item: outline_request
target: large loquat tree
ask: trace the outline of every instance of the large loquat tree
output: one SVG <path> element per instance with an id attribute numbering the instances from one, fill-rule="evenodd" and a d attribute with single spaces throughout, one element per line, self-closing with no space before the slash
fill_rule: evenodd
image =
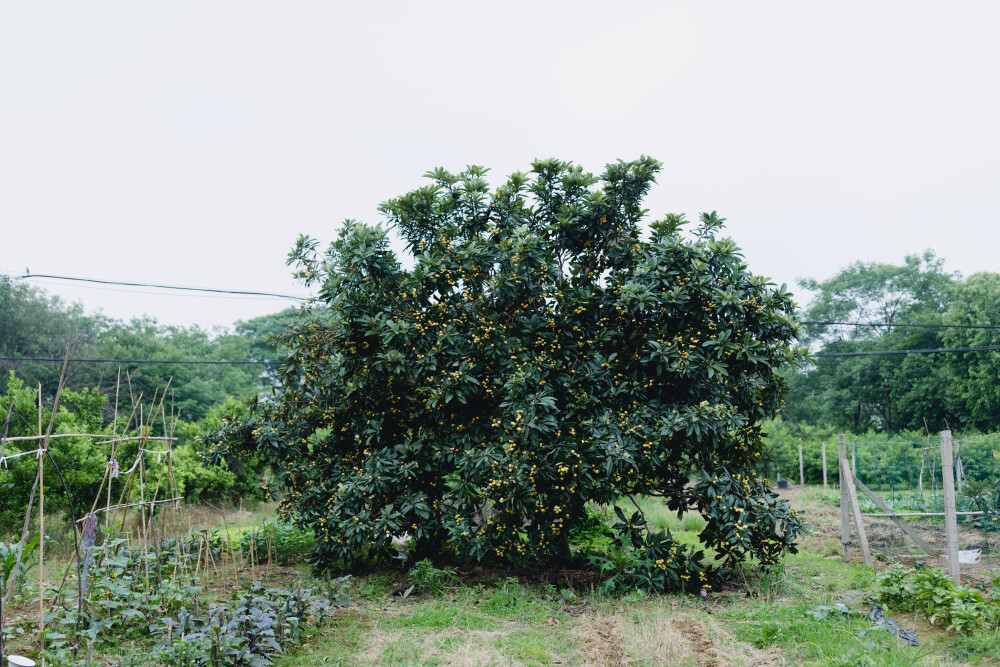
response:
<path id="1" fill-rule="evenodd" d="M 274 399 L 257 403 L 247 419 L 229 423 L 216 438 L 217 457 L 255 451 L 267 452 L 283 485 L 283 513 L 316 531 L 318 566 L 390 556 L 393 536 L 409 533 L 417 557 L 523 565 L 568 561 L 573 555 L 569 537 L 596 506 L 615 509 L 614 541 L 626 559 L 591 558 L 616 585 L 637 585 L 656 590 L 697 590 L 715 575 L 751 558 L 769 564 L 793 546 L 804 525 L 753 471 L 762 448 L 760 424 L 780 408 L 784 386 L 777 370 L 797 359 L 791 296 L 751 274 L 734 241 L 716 236 L 724 221 L 710 213 L 688 232 L 682 215 L 647 223 L 642 203 L 661 165 L 644 156 L 636 161 L 611 163 L 599 179 L 564 161 L 544 160 L 492 191 L 478 166 L 455 174 L 439 169 L 428 174 L 432 184 L 382 204 L 386 227 L 347 221 L 325 253 L 313 239 L 301 237 L 289 257 L 298 277 L 318 288 L 318 300 L 279 341 L 291 350 L 280 370 L 283 389 Z M 699 512 L 708 522 L 700 537 L 712 555 L 679 546 L 668 533 L 648 530 L 637 502 L 640 496 L 662 496 L 672 510 Z M 389 247 L 392 229 L 404 241 L 413 263 L 408 269 Z"/>

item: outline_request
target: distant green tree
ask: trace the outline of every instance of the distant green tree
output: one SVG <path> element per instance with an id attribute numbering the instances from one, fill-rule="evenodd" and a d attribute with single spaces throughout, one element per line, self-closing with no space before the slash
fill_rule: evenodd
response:
<path id="1" fill-rule="evenodd" d="M 95 366 L 91 373 L 100 372 L 105 386 L 112 391 L 121 366 L 121 400 L 125 406 L 142 396 L 143 400 L 151 401 L 166 389 L 168 394 L 165 404 L 168 414 L 171 408 L 184 420 L 196 421 L 204 417 L 212 406 L 226 400 L 229 396 L 245 399 L 259 392 L 262 367 L 254 365 L 170 364 L 107 363 Z M 98 349 L 103 358 L 127 360 L 250 361 L 251 342 L 242 336 L 221 331 L 209 332 L 197 327 L 164 326 L 149 317 L 133 319 L 129 322 L 111 321 L 99 336 Z"/>
<path id="2" fill-rule="evenodd" d="M 804 340 L 815 350 L 827 353 L 874 352 L 941 347 L 941 331 L 893 326 L 906 323 L 942 323 L 950 293 L 959 277 L 943 270 L 943 261 L 930 250 L 921 255 L 908 255 L 902 265 L 856 262 L 826 281 L 807 279 L 799 284 L 814 293 L 803 319 L 813 321 L 856 322 L 866 325 L 890 325 L 849 327 L 827 326 L 806 328 Z M 938 358 L 913 355 L 869 356 L 821 358 L 811 368 L 789 375 L 788 409 L 794 416 L 812 424 L 826 424 L 860 433 L 872 428 L 890 434 L 898 430 L 923 428 L 925 418 L 934 430 L 944 428 L 949 414 L 947 396 L 950 380 L 947 363 Z"/>
<path id="3" fill-rule="evenodd" d="M 71 501 L 79 508 L 86 504 L 88 508 L 95 497 L 108 463 L 109 445 L 93 446 L 90 438 L 60 438 L 51 441 L 50 457 L 60 469 L 69 489 L 68 497 L 59 477 L 53 473 L 45 477 L 46 507 L 54 511 L 66 511 Z M 110 427 L 106 427 L 101 414 L 105 398 L 95 389 L 64 389 L 62 404 L 54 420 L 53 434 L 89 433 L 94 434 L 111 433 Z M 0 496 L 0 534 L 12 530 L 23 515 L 37 472 L 37 460 L 33 455 L 10 460 L 0 471 L 0 489 L 6 489 Z M 38 418 L 37 387 L 26 387 L 19 377 L 10 373 L 0 399 L 0 423 L 9 413 L 11 417 L 7 427 L 7 437 L 34 435 Z M 4 442 L 5 455 L 36 449 L 39 444 L 34 441 Z M 47 428 L 51 412 L 43 403 L 41 419 L 43 428 Z M 128 449 L 134 456 L 134 445 Z"/>
<path id="4" fill-rule="evenodd" d="M 234 327 L 234 333 L 242 340 L 247 342 L 249 346 L 247 358 L 254 361 L 280 362 L 290 350 L 280 342 L 288 329 L 299 322 L 301 313 L 300 308 L 290 307 L 278 312 L 243 321 L 238 321 Z M 267 386 L 278 386 L 280 382 L 276 364 L 261 367 L 262 379 Z"/>
<path id="5" fill-rule="evenodd" d="M 0 275 L 0 357 L 29 358 L 63 358 L 71 337 L 78 352 L 90 357 L 99 349 L 99 338 L 109 320 L 101 316 L 86 316 L 79 304 L 67 305 L 57 297 L 52 297 L 22 281 L 15 281 Z M 60 370 L 58 363 L 0 360 L 0 390 L 5 385 L 10 371 L 15 371 L 28 386 L 34 387 L 41 382 L 44 395 L 51 398 L 58 386 Z M 70 369 L 69 383 L 73 386 L 89 386 L 95 383 L 93 369 L 75 366 Z"/>
<path id="6" fill-rule="evenodd" d="M 956 417 L 956 425 L 986 431 L 1000 430 L 1000 350 L 967 352 L 952 354 L 942 360 L 949 368 L 952 380 L 948 397 Z M 952 287 L 945 321 L 950 324 L 987 324 L 1000 325 L 1000 273 L 975 273 Z M 972 329 L 954 328 L 942 331 L 941 342 L 948 347 L 977 347 L 1000 346 L 1000 329 Z"/>

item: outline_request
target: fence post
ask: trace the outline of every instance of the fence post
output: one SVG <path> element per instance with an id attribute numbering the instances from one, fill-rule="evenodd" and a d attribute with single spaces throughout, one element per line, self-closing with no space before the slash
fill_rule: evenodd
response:
<path id="1" fill-rule="evenodd" d="M 846 437 L 841 433 L 838 437 L 838 480 L 840 491 L 841 525 L 842 531 L 842 560 L 847 563 L 850 559 L 850 524 L 849 513 L 849 493 L 844 473 L 845 467 L 842 462 L 846 460 L 847 455 L 846 448 Z"/>
<path id="2" fill-rule="evenodd" d="M 823 487 L 825 491 L 827 488 L 827 465 L 826 448 L 824 441 L 821 446 L 822 452 L 822 460 L 823 482 Z"/>
<path id="3" fill-rule="evenodd" d="M 856 442 L 852 442 L 852 450 L 851 467 L 851 471 L 854 476 L 857 476 L 857 468 L 856 470 L 857 462 L 857 453 Z"/>
<path id="4" fill-rule="evenodd" d="M 869 566 L 873 564 L 859 503 L 856 486 L 854 482 L 855 477 L 850 471 L 846 460 L 841 460 L 840 464 L 847 486 L 853 515 L 861 549 L 864 563 Z"/>
<path id="5" fill-rule="evenodd" d="M 922 503 L 923 497 L 923 478 L 925 467 L 927 452 L 926 447 L 921 453 L 921 464 L 920 475 L 918 481 L 918 492 Z"/>
<path id="6" fill-rule="evenodd" d="M 800 481 L 800 487 L 804 487 L 804 475 L 803 452 L 803 446 L 800 442 L 798 447 L 799 451 L 799 459 Z"/>
<path id="7" fill-rule="evenodd" d="M 950 430 L 946 430 L 941 433 L 941 456 L 944 500 L 944 509 L 946 525 L 946 550 L 948 561 L 949 573 L 957 583 L 961 583 L 961 570 L 958 555 L 958 546 L 956 502 L 954 479 L 952 443 L 952 434 Z"/>

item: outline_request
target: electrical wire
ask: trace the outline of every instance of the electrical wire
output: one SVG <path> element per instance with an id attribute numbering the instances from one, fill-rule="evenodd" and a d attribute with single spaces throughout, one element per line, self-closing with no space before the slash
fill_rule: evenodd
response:
<path id="1" fill-rule="evenodd" d="M 307 301 L 314 297 L 299 296 L 264 292 L 191 287 L 135 282 L 93 279 L 76 277 L 59 276 L 47 274 L 25 274 L 20 276 L 11 276 L 12 278 L 22 280 L 40 278 L 101 284 L 134 287 L 140 287 L 186 291 L 215 293 L 248 296 L 260 296 L 303 301 Z"/>
<path id="2" fill-rule="evenodd" d="M 878 328 L 882 327 L 911 328 L 942 329 L 958 328 L 959 329 L 1000 329 L 1000 325 L 990 324 L 928 324 L 906 323 L 873 323 L 851 322 L 821 321 L 801 321 L 800 324 L 808 326 L 846 326 Z"/>
<path id="3" fill-rule="evenodd" d="M 924 354 L 941 353 L 953 353 L 987 351 L 996 351 L 1000 350 L 1000 345 L 996 346 L 977 346 L 950 348 L 935 348 L 900 350 L 888 350 L 861 352 L 848 352 L 818 353 L 809 356 L 814 358 L 833 357 L 885 356 L 890 355 Z"/>
<path id="4" fill-rule="evenodd" d="M 131 287 L 139 287 L 253 297 L 266 297 L 306 301 L 314 298 L 300 296 L 263 292 L 192 287 L 123 281 L 105 280 L 42 274 L 26 274 L 19 276 L 9 276 L 15 279 L 49 279 Z M 969 347 L 871 351 L 865 352 L 824 352 L 810 355 L 814 358 L 853 357 L 991 351 L 1000 350 L 1000 346 L 969 346 Z M 1000 329 L 1000 325 L 988 324 L 961 324 L 877 323 L 825 321 L 801 321 L 800 324 L 807 326 L 845 326 L 879 328 L 895 327 L 900 328 L 949 329 Z M 70 361 L 79 363 L 160 364 L 215 365 L 277 365 L 281 362 L 253 361 L 168 360 L 75 359 Z M 1 357 L 0 361 L 62 362 L 59 358 Z"/>
<path id="5" fill-rule="evenodd" d="M 137 288 L 133 289 L 124 289 L 116 287 L 107 287 L 96 285 L 77 285 L 79 289 L 107 292 L 130 295 L 145 295 L 161 297 L 168 297 L 183 296 L 191 298 L 254 302 L 258 302 L 278 300 L 286 300 L 286 297 L 268 296 L 251 296 L 209 293 L 203 294 L 199 293 L 181 294 Z M 63 287 L 61 282 L 44 279 L 34 280 L 36 284 L 57 287 Z"/>
<path id="6" fill-rule="evenodd" d="M 281 361 L 239 361 L 217 360 L 161 360 L 139 359 L 68 359 L 72 363 L 108 363 L 128 365 L 174 364 L 181 365 L 263 365 L 267 366 L 280 365 Z M 6 357 L 0 357 L 0 361 L 23 362 L 64 362 L 63 358 Z"/>

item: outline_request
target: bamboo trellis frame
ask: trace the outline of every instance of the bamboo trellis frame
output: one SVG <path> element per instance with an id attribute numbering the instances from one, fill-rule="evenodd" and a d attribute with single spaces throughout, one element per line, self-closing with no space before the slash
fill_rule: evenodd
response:
<path id="1" fill-rule="evenodd" d="M 179 493 L 173 466 L 173 443 L 178 440 L 174 434 L 177 423 L 171 400 L 171 412 L 169 420 L 164 406 L 167 391 L 154 393 L 153 408 L 144 416 L 141 394 L 133 400 L 132 409 L 120 436 L 118 432 L 120 379 L 117 385 L 112 434 L 74 433 L 56 434 L 52 433 L 65 380 L 69 354 L 68 348 L 50 415 L 48 428 L 43 431 L 41 386 L 38 387 L 37 425 L 30 424 L 11 406 L 0 433 L 0 468 L 6 468 L 9 461 L 33 455 L 38 465 L 34 483 L 29 495 L 14 571 L 20 571 L 36 496 L 38 501 L 38 601 L 39 653 L 44 667 L 44 630 L 46 602 L 45 509 L 45 466 L 51 440 L 61 438 L 92 439 L 91 445 L 112 445 L 105 471 L 89 513 L 74 521 L 74 547 L 54 599 L 59 598 L 75 563 L 78 587 L 77 610 L 82 609 L 84 601 L 81 585 L 80 546 L 76 525 L 86 520 L 88 516 L 104 513 L 108 519 L 106 526 L 115 525 L 123 526 L 129 509 L 138 507 L 141 514 L 140 543 L 146 571 L 146 589 L 150 588 L 148 554 L 156 507 L 172 505 L 175 512 L 181 512 L 183 496 Z M 136 461 L 125 473 L 121 494 L 116 504 L 111 502 L 111 479 L 118 476 L 116 458 L 121 443 L 138 442 Z M 14 413 L 33 433 L 26 436 L 7 437 L 9 422 Z M 14 576 L 0 592 L 0 609 L 6 610 L 14 593 L 18 577 Z M 146 474 L 146 456 L 156 456 L 159 472 L 153 485 Z M 35 449 L 5 454 L 7 443 L 40 443 Z M 151 434 L 160 419 L 166 436 L 155 436 Z M 139 502 L 131 502 L 137 476 L 139 481 Z M 151 442 L 166 443 L 166 449 L 150 449 L 145 445 Z M 139 435 L 127 435 L 135 420 L 137 408 L 140 418 L 134 422 Z M 175 534 L 183 520 L 182 515 L 174 521 Z M 175 547 L 180 557 L 180 539 L 175 539 Z M 154 538 L 158 548 L 160 540 Z M 104 506 L 98 507 L 103 498 Z"/>

